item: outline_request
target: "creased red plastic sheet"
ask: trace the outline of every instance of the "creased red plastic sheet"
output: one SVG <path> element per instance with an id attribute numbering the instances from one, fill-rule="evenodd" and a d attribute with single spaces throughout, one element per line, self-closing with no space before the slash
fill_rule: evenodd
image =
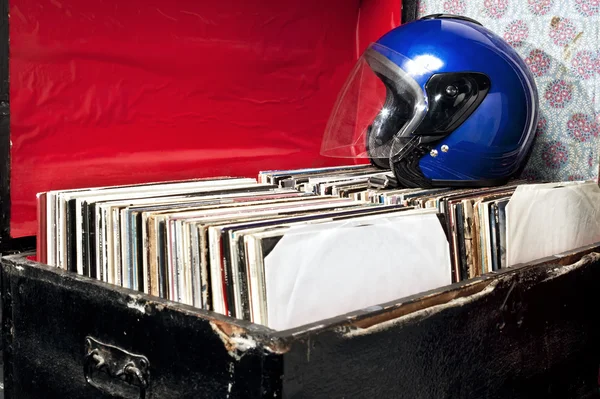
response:
<path id="1" fill-rule="evenodd" d="M 11 236 L 16 237 L 36 234 L 35 194 L 43 190 L 224 175 L 255 176 L 258 170 L 317 166 L 346 163 L 350 160 L 324 158 L 319 155 L 321 137 L 334 100 L 357 56 L 360 0 L 254 0 L 250 1 L 142 0 L 12 0 L 10 4 L 11 164 Z M 381 7 L 381 14 L 371 11 L 371 22 L 360 20 L 373 32 L 373 19 L 382 18 L 384 32 L 401 10 L 398 4 L 395 17 L 389 15 L 390 5 Z M 395 4 L 399 1 L 370 1 L 365 3 Z"/>
<path id="2" fill-rule="evenodd" d="M 358 35 L 356 45 L 357 59 L 368 46 L 390 30 L 400 25 L 401 21 L 402 4 L 402 0 L 362 0 L 360 4 L 357 28 Z"/>

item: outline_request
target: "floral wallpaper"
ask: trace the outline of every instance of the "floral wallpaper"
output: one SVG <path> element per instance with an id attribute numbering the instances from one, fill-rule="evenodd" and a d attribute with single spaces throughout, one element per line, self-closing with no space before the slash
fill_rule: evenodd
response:
<path id="1" fill-rule="evenodd" d="M 540 100 L 541 111 L 533 153 L 524 171 L 524 177 L 536 180 L 563 180 L 598 179 L 599 161 L 600 104 L 595 103 L 600 84 L 600 0 L 419 0 L 419 16 L 437 13 L 447 13 L 463 15 L 477 20 L 503 38 L 519 52 L 529 66 L 536 79 Z"/>

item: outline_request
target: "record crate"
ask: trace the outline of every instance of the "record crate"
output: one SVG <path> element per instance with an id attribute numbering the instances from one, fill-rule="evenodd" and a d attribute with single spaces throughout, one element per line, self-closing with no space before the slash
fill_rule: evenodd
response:
<path id="1" fill-rule="evenodd" d="M 290 65 L 301 60 L 308 69 L 313 60 L 300 52 L 281 54 L 285 47 L 275 34 L 291 24 L 311 37 L 311 47 L 329 79 L 341 84 L 359 41 L 376 38 L 393 24 L 416 19 L 417 1 L 313 2 L 240 2 L 210 7 L 178 0 L 172 3 L 141 2 L 121 8 L 118 2 L 100 5 L 74 0 L 63 2 L 0 1 L 1 90 L 0 141 L 2 156 L 2 320 L 5 397 L 10 398 L 399 398 L 466 398 L 597 397 L 599 392 L 600 328 L 596 309 L 600 301 L 600 243 L 489 273 L 390 302 L 281 331 L 110 284 L 36 261 L 33 199 L 22 200 L 27 193 L 76 186 L 83 187 L 219 175 L 270 167 L 313 167 L 312 161 L 282 145 L 274 158 L 268 155 L 282 135 L 277 131 L 268 137 L 274 144 L 252 141 L 239 135 L 225 140 L 211 130 L 204 152 L 190 153 L 187 144 L 200 145 L 189 128 L 182 137 L 158 136 L 174 117 L 186 119 L 196 111 L 183 109 L 174 116 L 168 102 L 181 102 L 179 89 L 200 76 L 193 69 L 203 64 L 211 72 L 210 59 L 226 60 L 219 46 L 206 44 L 203 38 L 210 26 L 240 27 L 236 39 L 219 41 L 231 49 L 267 59 L 288 73 L 298 73 L 298 89 L 331 106 L 334 93 L 316 94 L 312 81 Z M 205 75 L 202 88 L 190 88 L 189 98 L 203 97 L 212 113 L 235 104 L 242 120 L 252 115 L 254 106 L 262 102 L 251 97 L 265 89 L 248 78 L 243 81 L 245 92 L 232 90 L 242 83 L 234 68 L 219 73 L 219 79 L 228 78 L 230 93 L 214 93 Z M 156 98 L 140 83 L 142 96 L 132 100 L 128 91 L 105 92 L 93 79 L 117 73 L 160 77 L 173 69 L 181 80 L 169 98 Z M 14 54 L 10 82 L 27 91 L 44 84 L 50 93 L 82 96 L 68 101 L 81 102 L 84 117 L 67 110 L 47 109 L 48 93 L 34 105 L 24 103 L 23 97 L 9 98 L 9 54 Z M 303 110 L 293 97 L 273 100 L 280 109 L 267 120 L 239 123 L 240 132 L 260 132 L 289 120 L 290 110 Z M 122 38 L 130 46 L 113 50 L 114 36 L 103 40 L 101 33 L 121 29 L 124 22 L 153 36 L 154 46 L 136 36 Z M 93 85 L 70 92 L 68 80 L 59 85 L 44 80 L 56 62 L 58 77 L 65 68 Z M 128 128 L 107 138 L 89 96 L 103 103 L 106 113 Z M 40 148 L 26 134 L 25 118 L 42 125 L 52 137 L 37 136 L 57 144 Z M 277 51 L 261 43 L 245 46 L 241 40 L 261 29 L 269 29 Z M 85 140 L 96 149 L 96 163 L 88 160 L 86 150 L 69 159 L 75 141 Z M 31 74 L 31 82 L 12 78 L 28 63 L 43 63 L 47 69 Z M 130 115 L 111 96 L 125 102 L 154 97 Z M 209 49 L 200 56 L 165 46 L 186 39 L 193 49 Z M 46 42 L 47 26 L 59 20 L 64 28 L 56 42 Z M 72 117 L 88 137 L 82 139 L 66 128 Z M 260 65 L 237 60 L 242 67 L 254 67 L 255 78 L 264 74 Z M 197 20 L 196 31 L 181 28 L 186 18 Z M 315 149 L 297 137 L 286 137 L 294 145 Z M 140 61 L 126 56 L 138 46 Z M 156 126 L 147 134 L 145 123 L 149 117 Z M 82 38 L 72 40 L 73 28 L 81 29 Z M 9 52 L 9 7 L 13 25 Z M 158 83 L 171 88 L 173 75 Z M 64 57 L 79 57 L 79 63 L 64 62 Z M 304 119 L 308 128 L 322 125 Z M 57 46 L 63 39 L 71 48 Z M 237 18 L 238 25 L 223 22 Z M 198 169 L 185 170 L 198 162 Z"/>

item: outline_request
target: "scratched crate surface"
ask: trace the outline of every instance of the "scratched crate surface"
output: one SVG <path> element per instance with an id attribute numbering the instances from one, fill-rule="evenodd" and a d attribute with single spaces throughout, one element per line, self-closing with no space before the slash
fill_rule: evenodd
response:
<path id="1" fill-rule="evenodd" d="M 600 356 L 600 325 L 595 304 L 600 303 L 600 246 L 586 248 L 407 298 L 288 331 L 275 332 L 256 325 L 115 287 L 33 262 L 21 256 L 2 258 L 3 328 L 7 397 L 30 398 L 51 397 L 104 398 L 110 390 L 126 398 L 306 398 L 361 397 L 397 398 L 399 393 L 412 398 L 448 397 L 459 398 L 557 398 L 592 397 L 598 393 L 598 360 Z M 147 359 L 143 393 L 113 377 L 131 360 L 138 369 L 141 358 Z M 103 348 L 98 354 L 109 360 L 110 366 L 86 375 L 86 337 L 91 337 Z"/>

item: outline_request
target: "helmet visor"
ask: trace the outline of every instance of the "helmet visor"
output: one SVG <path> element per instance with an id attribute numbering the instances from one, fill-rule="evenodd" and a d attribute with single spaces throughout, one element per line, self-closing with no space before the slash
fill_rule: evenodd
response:
<path id="1" fill-rule="evenodd" d="M 426 113 L 426 102 L 424 93 L 413 77 L 419 68 L 413 68 L 414 62 L 388 48 L 372 44 L 359 59 L 342 89 L 334 107 L 326 128 L 321 148 L 321 154 L 325 156 L 352 158 L 380 158 L 388 159 L 397 155 L 409 140 Z M 393 57 L 393 62 L 382 53 Z M 409 73 L 399 65 L 411 70 Z"/>

